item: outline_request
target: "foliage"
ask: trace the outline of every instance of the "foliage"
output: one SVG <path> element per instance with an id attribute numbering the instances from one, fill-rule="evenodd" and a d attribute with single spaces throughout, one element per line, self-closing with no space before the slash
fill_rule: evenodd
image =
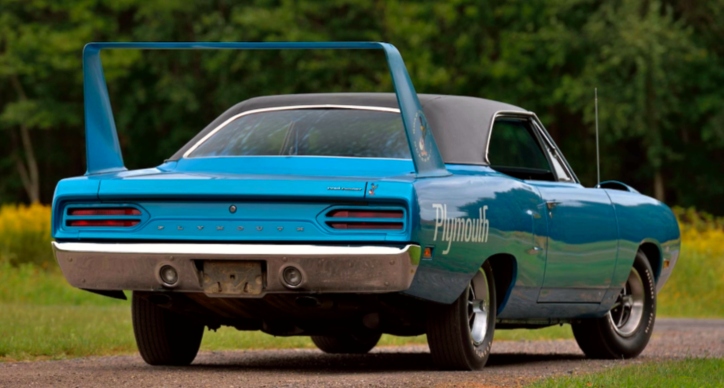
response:
<path id="1" fill-rule="evenodd" d="M 693 388 L 714 387 L 721 387 L 724 383 L 724 376 L 721 372 L 724 367 L 724 359 L 687 359 L 682 361 L 674 361 L 643 363 L 615 369 L 616 371 L 607 371 L 584 375 L 557 377 L 553 377 L 530 385 L 530 387 L 540 388 L 547 387 L 670 387 L 689 387 Z"/>
<path id="2" fill-rule="evenodd" d="M 724 80 L 723 0 L 693 2 L 682 0 L 571 0 L 480 2 L 469 0 L 426 2 L 343 0 L 327 1 L 255 0 L 240 2 L 217 0 L 202 2 L 127 0 L 109 3 L 98 0 L 58 3 L 45 0 L 0 0 L 0 169 L 0 202 L 17 202 L 33 196 L 20 172 L 36 158 L 40 200 L 50 201 L 55 180 L 84 172 L 81 49 L 87 41 L 281 41 L 388 40 L 400 48 L 419 92 L 473 95 L 506 101 L 537 112 L 585 184 L 595 183 L 592 88 L 599 87 L 603 177 L 621 180 L 667 201 L 724 215 L 724 185 L 718 184 L 724 159 L 724 90 L 720 86 Z M 158 165 L 225 109 L 248 97 L 280 93 L 339 91 L 391 91 L 391 83 L 382 57 L 375 52 L 291 51 L 223 51 L 143 52 L 131 51 L 104 52 L 103 61 L 126 163 L 131 168 Z M 30 148 L 22 134 L 29 134 Z"/>
<path id="3" fill-rule="evenodd" d="M 724 316 L 724 306 L 721 302 L 721 297 L 724 293 L 724 247 L 721 243 L 724 239 L 724 218 L 719 218 L 703 213 L 697 212 L 691 208 L 687 209 L 675 208 L 681 231 L 682 247 L 678 261 L 671 277 L 660 295 L 658 309 L 659 314 L 665 316 L 685 316 L 718 317 Z"/>
<path id="4" fill-rule="evenodd" d="M 707 253 L 714 244 L 720 244 L 724 234 L 718 233 L 718 240 L 708 240 L 703 244 L 697 247 L 685 242 L 681 251 L 679 259 L 670 278 L 659 294 L 657 309 L 657 315 L 667 317 L 685 317 L 718 318 L 724 317 L 724 306 L 721 302 L 721 297 L 724 293 L 724 256 L 720 254 L 713 254 Z"/>
<path id="5" fill-rule="evenodd" d="M 23 263 L 29 263 L 38 265 L 46 269 L 53 263 L 53 256 L 50 245 L 50 207 L 35 203 L 29 206 L 21 205 L 0 205 L 0 264 L 5 263 L 16 265 Z"/>
<path id="6" fill-rule="evenodd" d="M 715 234 L 720 232 L 724 232 L 724 217 L 718 217 L 702 212 L 698 212 L 693 208 L 688 208 L 674 207 L 673 210 L 679 222 L 683 240 L 686 241 L 710 240 L 709 234 Z"/>

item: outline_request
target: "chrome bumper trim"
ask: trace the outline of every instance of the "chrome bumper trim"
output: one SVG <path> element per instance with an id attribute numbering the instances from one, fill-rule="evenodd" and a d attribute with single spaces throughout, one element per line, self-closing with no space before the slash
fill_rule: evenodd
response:
<path id="1" fill-rule="evenodd" d="M 351 247 L 308 245 L 140 243 L 101 243 L 51 242 L 57 260 L 68 282 L 75 287 L 94 290 L 118 290 L 200 292 L 212 296 L 237 297 L 261 297 L 268 293 L 378 293 L 402 291 L 408 289 L 414 277 L 420 258 L 420 246 L 411 244 L 401 248 L 381 246 L 367 246 Z M 211 291 L 207 280 L 204 288 L 203 263 L 211 261 L 217 263 L 225 261 L 262 263 L 264 269 L 263 290 L 259 293 L 229 292 L 230 289 L 244 289 L 243 285 L 219 284 L 219 292 Z M 298 267 L 304 275 L 304 283 L 296 288 L 285 287 L 281 280 L 282 269 L 290 265 Z M 171 265 L 178 271 L 179 282 L 172 287 L 164 286 L 158 276 L 158 269 L 164 265 Z M 230 264 L 229 269 L 237 267 Z"/>
<path id="2" fill-rule="evenodd" d="M 66 252 L 79 252 L 141 254 L 163 254 L 172 255 L 177 254 L 200 255 L 245 255 L 250 256 L 303 255 L 326 256 L 353 255 L 393 255 L 408 251 L 412 247 L 417 245 L 408 245 L 403 248 L 372 246 L 346 247 L 332 246 L 302 245 L 240 244 L 194 244 L 172 243 L 76 243 L 68 242 L 64 243 L 52 242 L 54 250 Z"/>

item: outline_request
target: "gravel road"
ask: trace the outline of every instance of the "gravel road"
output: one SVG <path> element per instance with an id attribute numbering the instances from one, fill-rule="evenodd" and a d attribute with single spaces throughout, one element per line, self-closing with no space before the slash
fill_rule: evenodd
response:
<path id="1" fill-rule="evenodd" d="M 406 386 L 423 387 L 483 387 L 520 386 L 537 379 L 560 374 L 580 374 L 642 362 L 693 357 L 724 357 L 724 320 L 659 319 L 656 324 L 652 340 L 644 353 L 635 360 L 609 361 L 586 360 L 573 340 L 543 341 L 500 341 L 494 343 L 488 365 L 482 372 L 442 372 L 433 370 L 427 346 L 384 347 L 375 349 L 371 354 L 362 356 L 345 356 L 327 355 L 317 350 L 270 350 L 202 352 L 190 367 L 149 367 L 137 356 L 94 357 L 59 361 L 0 363 L 0 387 L 50 386 L 73 387 L 143 386 L 154 387 L 239 387 L 248 386 L 289 387 L 293 386 L 348 387 Z"/>

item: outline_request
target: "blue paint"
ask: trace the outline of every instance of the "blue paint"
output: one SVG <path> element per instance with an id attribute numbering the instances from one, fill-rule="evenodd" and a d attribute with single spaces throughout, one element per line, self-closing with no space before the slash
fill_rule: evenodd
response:
<path id="1" fill-rule="evenodd" d="M 325 225 L 324 214 L 339 208 L 352 209 L 356 206 L 334 206 L 321 202 L 262 202 L 237 199 L 233 201 L 206 201 L 202 203 L 185 201 L 136 201 L 133 206 L 142 210 L 142 215 L 122 218 L 141 219 L 141 223 L 133 227 L 66 227 L 67 220 L 89 218 L 84 216 L 73 217 L 65 215 L 62 223 L 54 233 L 56 240 L 88 239 L 122 241 L 126 240 L 203 241 L 234 242 L 292 242 L 306 244 L 315 242 L 338 243 L 404 243 L 410 240 L 407 213 L 401 221 L 404 225 L 402 230 L 365 231 L 335 230 Z M 74 202 L 76 207 L 125 206 L 126 202 L 109 202 L 90 204 Z M 400 206 L 379 204 L 365 207 L 374 209 L 397 210 Z M 229 210 L 230 204 L 238 208 L 233 214 Z M 117 219 L 122 217 L 103 217 L 103 219 Z"/>
<path id="2" fill-rule="evenodd" d="M 53 237 L 59 240 L 90 239 L 122 240 L 223 241 L 278 241 L 351 243 L 356 242 L 409 242 L 414 225 L 406 205 L 414 202 L 412 162 L 408 160 L 308 157 L 240 157 L 236 158 L 207 158 L 185 159 L 142 170 L 112 172 L 62 180 L 56 190 L 54 214 L 59 220 L 53 223 Z M 367 231 L 333 230 L 325 224 L 325 214 L 334 209 L 355 209 L 361 206 L 366 209 L 401 210 L 404 214 L 402 230 Z M 67 227 L 67 208 L 72 207 L 95 207 L 99 200 L 105 207 L 130 204 L 142 210 L 141 223 L 133 227 Z M 228 209 L 233 203 L 239 210 L 232 214 Z M 370 195 L 371 184 L 377 187 Z M 347 172 L 348 176 L 334 175 Z"/>
<path id="3" fill-rule="evenodd" d="M 542 210 L 548 222 L 548 240 L 545 277 L 538 302 L 580 302 L 599 303 L 610 286 L 617 257 L 618 241 L 618 232 L 616 215 L 610 199 L 604 190 L 596 189 L 587 189 L 576 183 L 527 181 L 538 189 L 546 206 Z"/>
<path id="4" fill-rule="evenodd" d="M 339 157 L 340 158 L 307 156 L 255 156 L 250 157 L 193 158 L 185 159 L 163 165 L 158 168 L 170 171 L 184 172 L 189 174 L 200 173 L 222 176 L 232 174 L 262 175 L 266 174 L 275 175 L 347 177 L 351 179 L 356 177 L 367 178 L 378 178 L 394 176 L 405 176 L 414 177 L 414 166 L 412 160 L 394 159 L 370 159 Z"/>
<path id="5" fill-rule="evenodd" d="M 671 256 L 678 253 L 679 233 L 675 219 L 666 205 L 634 192 L 585 188 L 576 183 L 524 181 L 509 177 L 486 166 L 447 165 L 452 177 L 437 179 L 416 180 L 414 184 L 418 199 L 420 226 L 415 235 L 422 246 L 435 246 L 433 260 L 423 260 L 408 294 L 449 304 L 463 291 L 474 274 L 487 258 L 497 254 L 507 254 L 515 258 L 517 271 L 512 289 L 507 296 L 508 300 L 499 318 L 565 318 L 601 316 L 609 310 L 627 277 L 640 243 L 651 241 L 663 248 L 670 245 Z M 435 203 L 446 203 L 452 217 L 474 217 L 481 206 L 487 205 L 491 234 L 487 243 L 460 242 L 446 255 L 441 254 L 444 241 L 434 241 L 436 222 Z M 545 201 L 558 198 L 563 204 L 549 216 Z M 552 245 L 558 250 L 549 259 L 550 251 L 536 252 L 530 249 L 536 246 L 549 250 Z M 540 300 L 541 293 L 547 290 L 554 295 L 547 300 Z M 565 222 L 554 224 L 562 217 Z"/>

